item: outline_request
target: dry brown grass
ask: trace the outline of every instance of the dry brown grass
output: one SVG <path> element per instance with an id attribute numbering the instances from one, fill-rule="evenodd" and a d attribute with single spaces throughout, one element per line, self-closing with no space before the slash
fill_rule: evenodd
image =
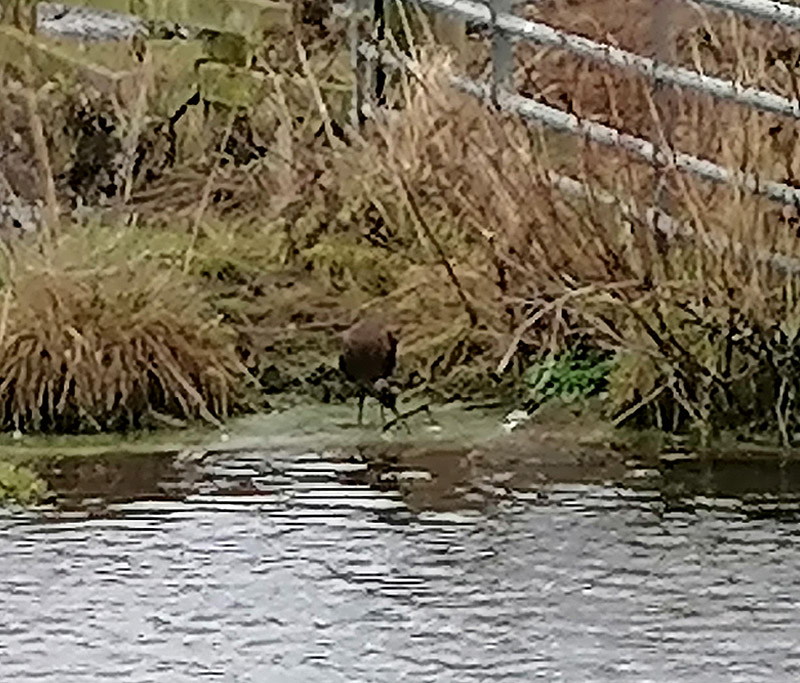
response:
<path id="1" fill-rule="evenodd" d="M 793 390 L 797 358 L 797 276 L 774 269 L 764 255 L 800 256 L 797 237 L 770 203 L 732 189 L 711 187 L 670 171 L 673 214 L 694 230 L 664 247 L 644 221 L 621 203 L 608 205 L 594 198 L 573 199 L 554 190 L 546 180 L 550 165 L 551 140 L 510 117 L 497 115 L 447 87 L 447 65 L 432 69 L 407 102 L 402 117 L 379 128 L 369 144 L 372 195 L 388 205 L 391 190 L 397 197 L 386 212 L 391 222 L 411 232 L 417 223 L 400 197 L 411 194 L 455 270 L 470 287 L 448 282 L 451 309 L 461 308 L 460 317 L 450 316 L 449 328 L 467 327 L 480 363 L 506 362 L 520 346 L 544 352 L 581 338 L 616 352 L 622 360 L 613 380 L 613 411 L 620 419 L 638 417 L 669 429 L 698 428 L 705 436 L 718 429 L 776 429 L 788 443 L 800 417 Z M 644 209 L 652 200 L 652 171 L 610 154 L 615 173 L 583 162 L 599 156 L 599 151 L 586 144 L 575 163 L 580 179 Z M 760 149 L 751 116 L 743 114 L 721 154 L 735 160 L 745 150 L 756 154 Z M 466 320 L 466 302 L 480 312 L 475 327 L 456 322 Z M 417 246 L 425 245 L 426 234 L 418 234 Z M 509 317 L 516 322 L 514 331 L 508 331 Z"/>
<path id="2" fill-rule="evenodd" d="M 207 119 L 178 122 L 175 166 L 135 188 L 129 205 L 144 226 L 158 225 L 170 243 L 170 263 L 143 256 L 131 235 L 144 235 L 149 252 L 160 252 L 147 226 L 121 234 L 119 247 L 75 257 L 76 234 L 57 247 L 51 263 L 29 251 L 13 260 L 0 370 L 7 395 L 3 424 L 45 427 L 78 422 L 103 427 L 133 423 L 140 415 L 219 418 L 238 405 L 241 369 L 228 347 L 233 337 L 251 369 L 277 386 L 297 389 L 302 379 L 335 364 L 336 333 L 360 310 L 377 309 L 397 327 L 401 365 L 410 385 L 422 379 L 443 398 L 497 391 L 497 376 L 513 379 L 512 368 L 579 341 L 616 352 L 619 362 L 612 378 L 610 410 L 617 421 L 633 420 L 676 430 L 695 427 L 705 434 L 724 428 L 776 429 L 787 443 L 800 422 L 794 391 L 800 324 L 796 276 L 776 270 L 761 257 L 770 251 L 800 257 L 796 232 L 768 202 L 668 172 L 673 214 L 693 230 L 665 245 L 643 221 L 640 210 L 652 203 L 653 170 L 618 153 L 563 139 L 496 112 L 449 88 L 450 61 L 424 46 L 422 80 L 398 79 L 394 93 L 401 109 L 368 125 L 360 134 L 347 129 L 341 97 L 316 87 L 343 67 L 332 36 L 303 52 L 286 45 L 283 68 L 273 68 L 274 96 L 226 129 L 229 114 L 210 110 Z M 678 147 L 736 167 L 794 174 L 795 126 L 784 125 L 783 136 L 767 136 L 771 118 L 688 94 L 676 100 Z M 642 134 L 659 129 L 644 82 L 607 74 L 538 50 L 522 67 L 537 86 L 569 92 L 578 110 Z M 734 49 L 727 56 L 707 51 L 705 67 L 718 73 L 746 59 L 752 82 L 789 94 L 762 52 L 748 53 L 742 32 L 718 23 L 716 40 Z M 565 172 L 623 200 L 609 204 L 594 196 L 578 198 L 555 191 L 548 179 L 553 171 Z M 209 197 L 200 221 L 193 222 L 200 196 Z M 213 324 L 208 305 L 222 317 Z"/>
<path id="3" fill-rule="evenodd" d="M 179 269 L 165 266 L 136 243 L 137 235 L 87 228 L 67 232 L 46 255 L 34 246 L 18 246 L 5 274 L 0 321 L 0 426 L 27 431 L 91 431 L 141 428 L 160 424 L 175 425 L 199 418 L 213 424 L 245 406 L 246 372 L 235 356 L 230 334 L 222 329 L 205 296 Z"/>
<path id="4" fill-rule="evenodd" d="M 229 293 L 250 287 L 248 296 L 228 296 L 239 308 L 231 314 L 249 347 L 291 372 L 305 372 L 332 359 L 336 346 L 318 341 L 350 320 L 353 309 L 378 307 L 400 328 L 402 365 L 449 395 L 492 391 L 491 371 L 522 355 L 546 353 L 582 339 L 618 352 L 623 360 L 613 382 L 613 411 L 616 416 L 643 418 L 665 427 L 778 427 L 788 440 L 794 407 L 784 376 L 792 365 L 787 360 L 779 374 L 763 381 L 765 350 L 778 323 L 794 316 L 793 279 L 773 270 L 758 256 L 768 251 L 796 255 L 796 236 L 773 205 L 727 189 L 713 187 L 670 173 L 674 214 L 695 230 L 663 251 L 637 213 L 590 198 L 578 199 L 555 192 L 546 178 L 552 169 L 566 171 L 642 208 L 652 202 L 652 170 L 619 154 L 578 143 L 567 157 L 553 136 L 493 112 L 448 87 L 449 63 L 428 53 L 423 81 L 402 83 L 402 113 L 368 126 L 362 139 L 338 149 L 304 143 L 301 131 L 288 121 L 276 141 L 283 154 L 221 175 L 230 191 L 226 205 L 247 208 L 238 240 L 252 271 L 267 264 L 272 280 L 228 277 Z M 773 142 L 759 136 L 761 119 L 741 110 L 716 124 L 730 130 L 718 160 L 752 168 L 773 150 Z M 695 116 L 697 142 L 707 134 L 701 110 L 684 108 Z M 224 263 L 230 254 L 211 239 L 205 247 Z M 306 361 L 288 361 L 288 348 Z M 709 249 L 708 244 L 738 244 L 742 246 Z"/>

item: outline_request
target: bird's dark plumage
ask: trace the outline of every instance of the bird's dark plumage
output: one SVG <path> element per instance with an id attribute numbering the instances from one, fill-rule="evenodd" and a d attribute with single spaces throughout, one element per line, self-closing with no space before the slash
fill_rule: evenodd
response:
<path id="1" fill-rule="evenodd" d="M 354 325 L 344 332 L 342 336 L 342 354 L 340 358 L 340 367 L 353 381 L 373 383 L 379 379 L 388 377 L 393 371 L 395 366 L 397 342 L 393 335 L 380 323 L 374 320 L 365 320 Z"/>
<path id="2" fill-rule="evenodd" d="M 338 365 L 348 378 L 357 384 L 359 391 L 359 425 L 362 420 L 363 404 L 366 394 L 370 394 L 380 401 L 381 405 L 388 407 L 396 413 L 396 397 L 385 381 L 395 369 L 396 361 L 397 340 L 382 323 L 374 319 L 365 319 L 348 328 L 342 335 L 342 351 Z"/>

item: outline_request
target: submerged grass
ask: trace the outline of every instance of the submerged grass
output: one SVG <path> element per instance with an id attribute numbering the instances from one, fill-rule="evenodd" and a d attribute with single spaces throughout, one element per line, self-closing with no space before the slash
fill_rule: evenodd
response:
<path id="1" fill-rule="evenodd" d="M 47 485 L 33 470 L 23 465 L 0 461 L 0 503 L 12 502 L 27 506 L 38 503 L 47 493 Z"/>

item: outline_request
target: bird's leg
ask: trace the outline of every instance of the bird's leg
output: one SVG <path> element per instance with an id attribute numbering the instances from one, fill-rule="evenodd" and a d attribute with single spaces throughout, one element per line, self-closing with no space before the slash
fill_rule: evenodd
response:
<path id="1" fill-rule="evenodd" d="M 400 414 L 397 410 L 393 410 L 396 417 L 387 423 L 384 424 L 383 429 L 384 432 L 387 431 L 399 423 L 402 423 L 406 431 L 406 432 L 410 434 L 411 430 L 406 420 L 407 414 Z"/>
<path id="2" fill-rule="evenodd" d="M 384 402 L 379 402 L 380 408 L 381 421 L 382 425 L 385 424 L 385 409 L 383 403 Z"/>
<path id="3" fill-rule="evenodd" d="M 359 400 L 358 407 L 358 425 L 362 427 L 363 421 L 363 407 L 365 399 L 365 392 L 363 390 L 359 390 L 358 399 Z"/>
<path id="4" fill-rule="evenodd" d="M 389 405 L 395 417 L 395 418 L 388 423 L 386 423 L 384 418 L 383 426 L 383 430 L 386 431 L 396 424 L 402 423 L 408 433 L 412 432 L 406 420 L 407 414 L 401 414 L 394 405 Z M 382 419 L 384 416 L 383 409 L 384 407 L 382 402 L 381 404 L 382 414 Z"/>
<path id="5" fill-rule="evenodd" d="M 391 405 L 390 408 L 392 411 L 394 415 L 397 420 L 402 420 L 403 416 L 398 410 L 396 406 L 397 405 Z"/>

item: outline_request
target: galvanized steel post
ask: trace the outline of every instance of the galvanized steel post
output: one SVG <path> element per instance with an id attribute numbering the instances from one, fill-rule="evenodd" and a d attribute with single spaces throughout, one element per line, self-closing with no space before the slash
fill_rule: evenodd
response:
<path id="1" fill-rule="evenodd" d="M 364 20 L 365 0 L 348 0 L 347 6 L 348 14 L 348 37 L 351 67 L 353 75 L 353 87 L 350 118 L 353 128 L 358 128 L 364 123 L 364 115 L 363 111 L 364 99 L 365 62 L 360 49 L 362 34 L 362 25 Z"/>
<path id="2" fill-rule="evenodd" d="M 491 15 L 492 33 L 492 100 L 495 106 L 498 107 L 498 94 L 502 92 L 508 93 L 513 90 L 513 46 L 510 36 L 499 28 L 497 19 L 498 15 L 508 14 L 512 12 L 514 0 L 488 0 Z"/>
<path id="3" fill-rule="evenodd" d="M 378 49 L 379 58 L 374 75 L 374 83 L 373 83 L 376 106 L 381 106 L 385 104 L 386 98 L 385 92 L 386 82 L 386 73 L 384 69 L 383 59 L 386 27 L 386 11 L 385 2 L 391 2 L 391 0 L 374 0 L 373 13 L 374 38 Z"/>

